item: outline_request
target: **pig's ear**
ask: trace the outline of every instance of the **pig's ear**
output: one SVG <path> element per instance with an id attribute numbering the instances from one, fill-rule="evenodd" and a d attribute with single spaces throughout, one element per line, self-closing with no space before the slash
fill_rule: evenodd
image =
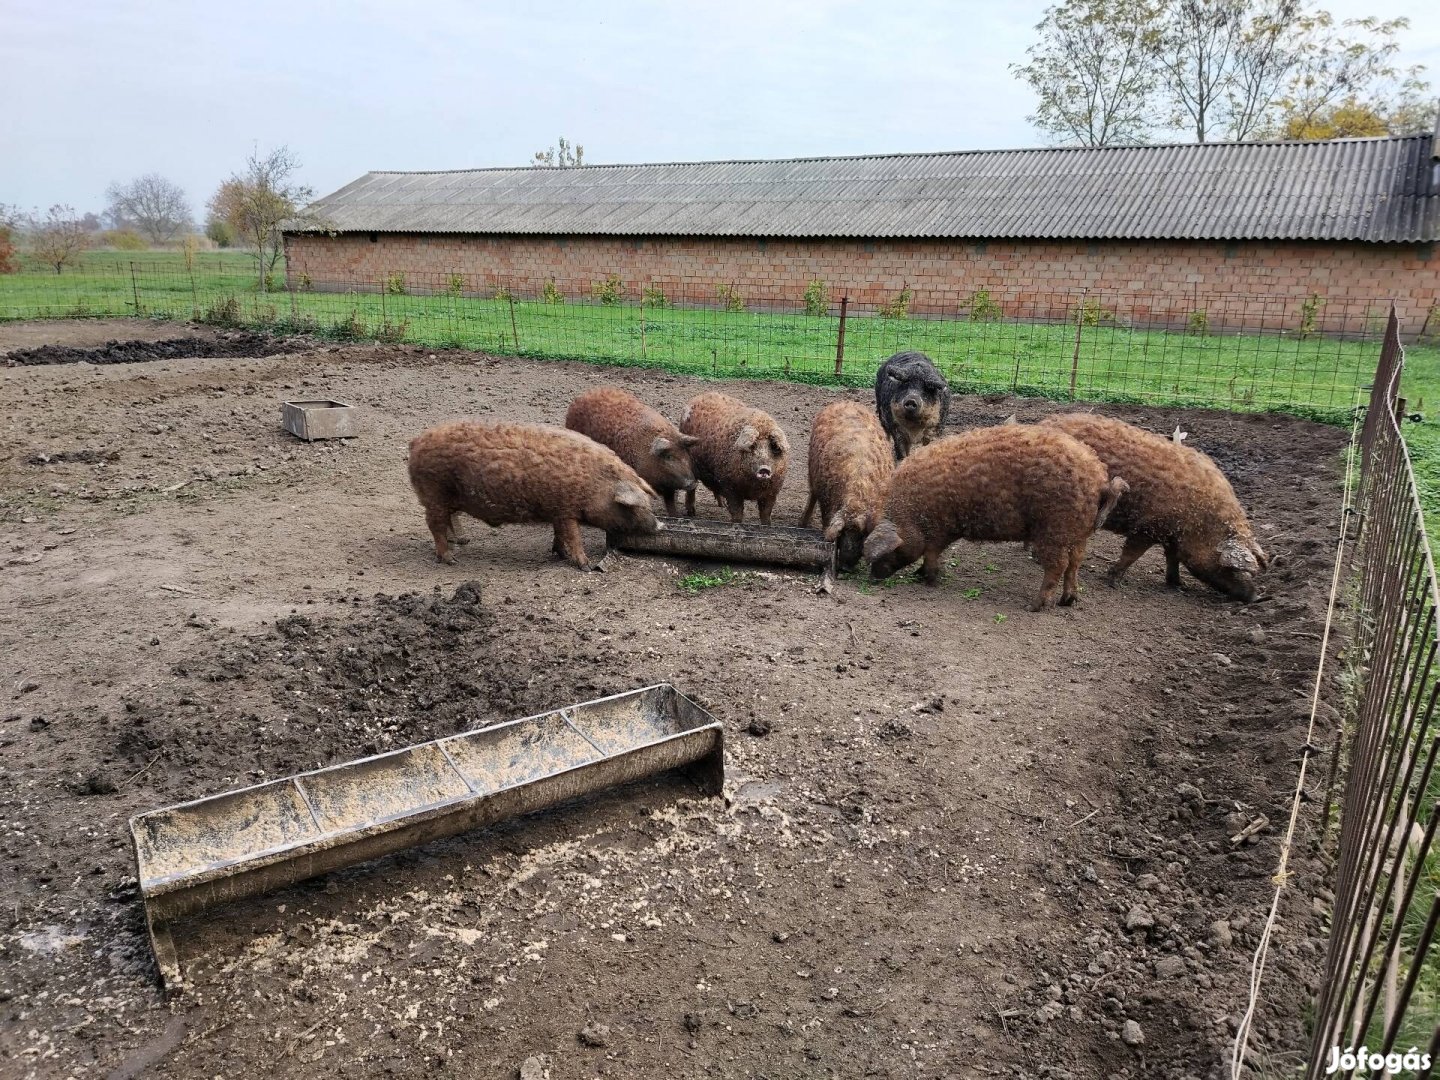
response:
<path id="1" fill-rule="evenodd" d="M 897 549 L 901 543 L 901 539 L 894 524 L 888 520 L 882 520 L 867 538 L 863 547 L 863 554 L 867 561 L 873 562 Z"/>
<path id="2" fill-rule="evenodd" d="M 673 444 L 671 440 L 663 436 L 658 436 L 652 441 L 651 450 L 652 455 L 659 457 L 672 448 Z"/>
<path id="3" fill-rule="evenodd" d="M 846 524 L 846 520 L 842 513 L 838 512 L 832 517 L 823 534 L 825 540 L 832 543 L 836 541 L 843 531 Z"/>
<path id="4" fill-rule="evenodd" d="M 614 501 L 618 504 L 633 507 L 643 507 L 649 505 L 649 498 L 643 489 L 630 481 L 623 481 L 617 486 L 614 496 Z"/>
<path id="5" fill-rule="evenodd" d="M 1226 568 L 1239 571 L 1258 572 L 1259 564 L 1253 553 L 1235 536 L 1230 536 L 1221 546 L 1219 550 L 1219 565 Z"/>
<path id="6" fill-rule="evenodd" d="M 735 447 L 742 451 L 749 450 L 755 446 L 759 434 L 756 428 L 746 423 L 739 431 L 734 442 Z"/>
<path id="7" fill-rule="evenodd" d="M 689 449 L 699 443 L 700 439 L 698 436 L 682 433 L 679 437 L 680 444 L 685 448 Z"/>
<path id="8" fill-rule="evenodd" d="M 772 446 L 775 453 L 788 453 L 790 448 L 788 440 L 784 432 L 777 427 L 771 435 Z"/>

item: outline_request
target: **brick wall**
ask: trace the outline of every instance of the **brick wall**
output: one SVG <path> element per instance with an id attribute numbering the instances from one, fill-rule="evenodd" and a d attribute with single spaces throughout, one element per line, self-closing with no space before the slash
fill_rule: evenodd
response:
<path id="1" fill-rule="evenodd" d="M 316 288 L 373 287 L 393 273 L 405 274 L 410 290 L 443 289 L 450 274 L 462 274 L 466 291 L 481 292 L 504 285 L 526 295 L 551 277 L 570 298 L 588 294 L 591 284 L 617 273 L 632 299 L 647 285 L 658 285 L 672 298 L 714 302 L 716 287 L 733 284 L 750 307 L 796 305 L 809 281 L 822 278 L 836 301 L 845 294 L 859 310 L 888 302 L 907 286 L 913 293 L 911 312 L 955 314 L 983 288 L 1010 318 L 1064 318 L 1081 290 L 1118 320 L 1185 319 L 1192 311 L 1205 310 L 1211 329 L 1245 324 L 1292 329 L 1312 296 L 1320 296 L 1316 328 L 1337 331 L 1371 329 L 1384 301 L 1395 298 L 1405 333 L 1414 335 L 1440 300 L 1440 258 L 1431 245 L 1385 245 L 1316 242 L 958 241 L 791 239 L 549 237 L 392 234 L 288 237 L 288 272 L 292 286 L 306 273 Z"/>

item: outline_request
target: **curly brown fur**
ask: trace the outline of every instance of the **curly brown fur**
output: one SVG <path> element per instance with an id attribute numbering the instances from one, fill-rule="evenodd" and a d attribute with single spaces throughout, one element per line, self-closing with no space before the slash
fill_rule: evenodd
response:
<path id="1" fill-rule="evenodd" d="M 852 568 L 860 559 L 863 542 L 881 518 L 893 468 L 892 448 L 873 411 L 853 402 L 839 400 L 824 407 L 814 420 L 810 436 L 808 460 L 809 499 L 800 524 L 807 527 L 817 503 L 826 539 L 837 544 L 836 565 L 841 570 Z"/>
<path id="2" fill-rule="evenodd" d="M 668 515 L 677 513 L 676 492 L 690 490 L 696 483 L 689 449 L 697 440 L 692 436 L 683 434 L 664 416 L 626 391 L 612 387 L 601 387 L 582 394 L 571 403 L 565 418 L 565 427 L 583 434 L 613 450 L 661 495 Z"/>
<path id="3" fill-rule="evenodd" d="M 494 526 L 523 522 L 551 523 L 554 529 L 553 550 L 584 570 L 589 566 L 578 526 L 652 533 L 658 526 L 649 501 L 655 494 L 648 484 L 610 449 L 578 433 L 544 424 L 452 422 L 429 429 L 410 442 L 408 470 L 434 539 L 437 558 L 446 563 L 455 562 L 447 542 L 461 543 L 452 518 L 461 511 Z"/>
<path id="4" fill-rule="evenodd" d="M 1248 602 L 1256 597 L 1256 577 L 1269 563 L 1228 480 L 1208 455 L 1181 445 L 1175 437 L 1165 438 L 1117 420 L 1089 413 L 1070 413 L 1047 418 L 1042 426 L 1061 430 L 1090 446 L 1111 471 L 1123 475 L 1131 486 L 1103 527 L 1126 537 L 1122 553 L 1110 572 L 1110 584 L 1116 584 L 1131 564 L 1155 544 L 1163 547 L 1167 559 L 1167 585 L 1180 586 L 1179 566 L 1183 563 L 1195 577 L 1221 592 Z"/>
<path id="5" fill-rule="evenodd" d="M 863 547 L 874 578 L 882 579 L 923 557 L 926 584 L 938 584 L 942 551 L 956 540 L 1028 542 L 1045 575 L 1033 610 L 1049 605 L 1063 579 L 1059 604 L 1070 605 L 1078 598 L 1078 571 L 1090 535 L 1126 488 L 1122 478 L 1109 478 L 1105 467 L 1091 449 L 1057 430 L 1013 425 L 975 429 L 915 450 L 894 472 L 883 518 Z"/>
<path id="6" fill-rule="evenodd" d="M 723 393 L 711 392 L 695 396 L 687 405 L 680 427 L 681 432 L 698 438 L 690 451 L 696 479 L 727 506 L 732 522 L 742 522 L 744 501 L 756 501 L 761 523 L 767 525 L 785 477 L 789 448 L 788 438 L 776 422 L 765 413 Z M 686 515 L 695 516 L 695 492 L 693 488 L 686 494 Z"/>

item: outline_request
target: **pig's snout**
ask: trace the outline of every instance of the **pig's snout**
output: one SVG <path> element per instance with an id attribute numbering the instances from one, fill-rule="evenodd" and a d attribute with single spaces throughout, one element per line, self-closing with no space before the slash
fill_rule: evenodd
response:
<path id="1" fill-rule="evenodd" d="M 756 470 L 756 476 L 762 480 L 767 480 L 771 478 L 773 474 L 771 467 L 764 465 L 759 465 Z"/>
<path id="2" fill-rule="evenodd" d="M 922 405 L 919 400 L 912 396 L 903 400 L 902 407 L 907 415 L 912 417 L 918 414 Z"/>

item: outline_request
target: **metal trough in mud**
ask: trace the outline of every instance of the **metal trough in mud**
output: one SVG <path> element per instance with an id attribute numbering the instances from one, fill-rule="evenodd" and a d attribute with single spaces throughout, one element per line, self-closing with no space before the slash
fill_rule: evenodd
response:
<path id="1" fill-rule="evenodd" d="M 607 543 L 610 548 L 626 551 L 730 561 L 765 563 L 811 570 L 825 570 L 833 565 L 835 545 L 825 540 L 821 531 L 797 527 L 736 523 L 684 517 L 661 517 L 664 529 L 652 534 L 607 532 Z"/>
<path id="2" fill-rule="evenodd" d="M 178 958 L 166 924 L 172 919 L 441 838 L 548 807 L 606 788 L 672 769 L 687 768 L 707 794 L 720 794 L 723 782 L 723 732 L 719 722 L 666 683 L 420 744 L 405 749 L 149 812 L 129 821 L 156 964 L 168 990 L 182 986 Z"/>

